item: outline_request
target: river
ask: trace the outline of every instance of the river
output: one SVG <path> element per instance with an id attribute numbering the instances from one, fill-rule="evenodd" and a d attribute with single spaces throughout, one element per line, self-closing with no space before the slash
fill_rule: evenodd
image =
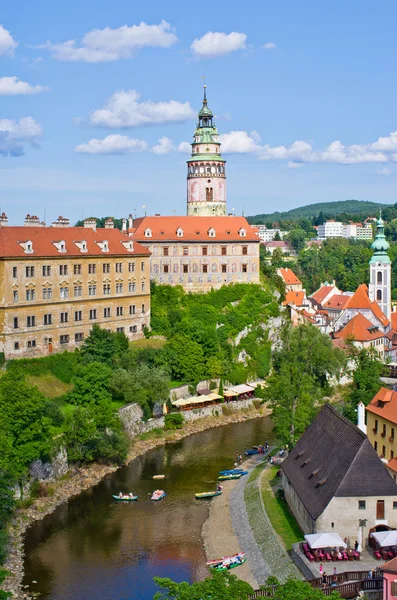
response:
<path id="1" fill-rule="evenodd" d="M 103 600 L 151 600 L 157 589 L 153 581 L 153 576 L 168 577 L 178 581 L 186 580 L 191 582 L 206 575 L 205 558 L 201 537 L 201 528 L 208 515 L 208 502 L 216 502 L 216 498 L 209 501 L 195 501 L 194 492 L 214 490 L 219 470 L 232 467 L 236 450 L 243 453 L 244 448 L 267 441 L 272 442 L 271 423 L 269 418 L 259 418 L 208 430 L 188 437 L 176 443 L 157 448 L 134 460 L 127 466 L 108 476 L 96 486 L 71 499 L 42 520 L 36 522 L 27 530 L 25 546 L 26 555 L 24 584 L 29 585 L 30 592 L 39 592 L 42 600 L 78 600 L 99 598 Z M 118 503 L 110 496 L 121 491 L 139 494 L 139 502 Z M 164 488 L 168 496 L 158 503 L 150 501 L 150 493 L 158 487 Z M 166 474 L 166 480 L 152 480 L 154 474 Z"/>

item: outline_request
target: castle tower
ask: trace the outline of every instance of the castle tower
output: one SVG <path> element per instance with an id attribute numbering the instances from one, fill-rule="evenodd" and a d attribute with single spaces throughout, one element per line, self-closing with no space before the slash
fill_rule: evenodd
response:
<path id="1" fill-rule="evenodd" d="M 391 262 L 387 252 L 389 246 L 384 233 L 384 223 L 380 215 L 377 224 L 377 230 L 374 242 L 370 246 L 375 251 L 369 262 L 370 268 L 370 273 L 369 296 L 372 301 L 375 300 L 385 315 L 390 319 L 391 317 Z"/>
<path id="2" fill-rule="evenodd" d="M 187 216 L 221 216 L 226 215 L 226 189 L 225 160 L 221 157 L 218 131 L 215 126 L 213 113 L 208 106 L 206 94 L 206 85 L 204 85 L 204 92 L 203 105 L 198 114 L 198 123 L 195 131 L 191 157 L 187 162 L 188 167 L 187 180 Z"/>

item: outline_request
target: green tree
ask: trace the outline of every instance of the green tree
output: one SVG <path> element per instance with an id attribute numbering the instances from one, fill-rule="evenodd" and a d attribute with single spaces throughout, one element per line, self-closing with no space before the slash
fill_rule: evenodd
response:
<path id="1" fill-rule="evenodd" d="M 52 448 L 52 442 L 50 432 L 50 419 L 45 415 L 48 402 L 35 386 L 30 386 L 19 378 L 7 374 L 0 379 L 0 419 L 2 430 L 2 446 L 6 448 L 8 454 L 7 463 L 7 469 L 10 476 L 19 482 L 22 491 L 23 483 L 27 475 L 30 463 L 39 458 L 48 458 Z"/>
<path id="2" fill-rule="evenodd" d="M 273 241 L 281 241 L 282 239 L 278 230 L 277 230 L 275 235 L 273 239 Z"/>
<path id="3" fill-rule="evenodd" d="M 356 366 L 353 375 L 353 380 L 349 396 L 343 408 L 343 414 L 353 422 L 356 423 L 357 419 L 357 406 L 359 402 L 363 402 L 367 406 L 378 392 L 382 385 L 380 378 L 382 370 L 382 364 L 379 360 L 379 354 L 374 350 L 362 349 L 355 358 Z"/>
<path id="4" fill-rule="evenodd" d="M 73 390 L 69 393 L 68 398 L 71 403 L 76 405 L 87 406 L 91 404 L 111 403 L 110 383 L 112 374 L 110 367 L 105 364 L 98 362 L 91 362 L 87 364 L 80 366 L 75 376 L 71 381 L 74 385 Z"/>
<path id="5" fill-rule="evenodd" d="M 345 356 L 340 349 L 334 348 L 329 337 L 310 324 L 293 327 L 289 323 L 281 330 L 281 347 L 273 356 L 273 371 L 267 382 L 265 390 L 265 397 L 269 402 L 272 409 L 272 417 L 278 437 L 285 443 L 294 444 L 312 420 L 319 404 L 329 390 L 328 377 L 339 373 L 345 365 Z"/>
<path id="6" fill-rule="evenodd" d="M 284 262 L 284 256 L 283 252 L 281 248 L 277 248 L 273 251 L 271 259 L 271 265 L 276 268 L 279 268 L 283 266 Z"/>
<path id="7" fill-rule="evenodd" d="M 172 378 L 179 381 L 200 381 L 205 373 L 205 362 L 203 350 L 199 343 L 181 335 L 177 335 L 167 342 L 164 349 L 167 357 L 167 362 L 171 370 Z"/>
<path id="8" fill-rule="evenodd" d="M 296 253 L 298 253 L 305 248 L 306 233 L 305 230 L 301 229 L 294 229 L 290 231 L 288 235 L 288 239 L 294 249 Z"/>
<path id="9" fill-rule="evenodd" d="M 92 362 L 98 362 L 105 363 L 111 366 L 114 362 L 122 353 L 128 349 L 128 339 L 124 333 L 112 332 L 102 328 L 98 324 L 94 324 L 89 335 L 85 340 L 81 348 L 81 354 L 85 363 Z"/>
<path id="10" fill-rule="evenodd" d="M 143 364 L 138 367 L 129 371 L 123 369 L 119 369 L 114 372 L 111 381 L 110 386 L 115 398 L 127 403 L 138 403 L 142 408 L 146 418 L 151 418 L 153 406 L 156 401 L 161 404 L 167 401 L 169 394 L 169 379 L 166 373 L 160 368 L 152 367 Z"/>
<path id="11" fill-rule="evenodd" d="M 324 595 L 321 589 L 312 587 L 308 582 L 297 580 L 288 580 L 285 584 L 279 585 L 273 597 L 276 600 L 324 600 Z M 334 591 L 327 597 L 333 600 L 339 600 L 341 597 L 339 593 Z"/>
<path id="12" fill-rule="evenodd" d="M 215 572 L 212 576 L 201 581 L 190 584 L 186 582 L 177 583 L 168 578 L 163 578 L 155 577 L 154 581 L 163 591 L 155 593 L 154 600 L 239 600 L 247 600 L 249 595 L 253 593 L 253 588 L 247 583 L 238 579 L 235 575 L 227 572 Z"/>

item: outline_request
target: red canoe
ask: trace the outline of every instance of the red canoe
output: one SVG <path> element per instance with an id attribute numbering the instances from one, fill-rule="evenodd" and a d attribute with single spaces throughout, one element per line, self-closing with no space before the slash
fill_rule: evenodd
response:
<path id="1" fill-rule="evenodd" d="M 207 566 L 213 566 L 221 563 L 228 559 L 233 559 L 238 557 L 245 558 L 245 554 L 244 552 L 240 552 L 233 555 L 227 556 L 221 558 L 208 561 L 206 563 Z"/>

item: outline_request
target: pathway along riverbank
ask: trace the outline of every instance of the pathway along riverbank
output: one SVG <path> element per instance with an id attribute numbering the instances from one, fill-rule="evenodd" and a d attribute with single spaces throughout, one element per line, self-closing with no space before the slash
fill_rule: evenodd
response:
<path id="1" fill-rule="evenodd" d="M 107 475 L 116 471 L 119 467 L 114 466 L 93 464 L 76 471 L 71 472 L 67 479 L 63 479 L 57 482 L 52 486 L 54 491 L 51 496 L 37 499 L 31 507 L 18 510 L 10 525 L 11 538 L 9 555 L 4 568 L 11 572 L 2 586 L 3 590 L 13 592 L 13 599 L 20 600 L 32 597 L 22 589 L 24 549 L 23 551 L 24 536 L 26 529 L 34 522 L 53 512 L 57 507 L 83 491 L 96 485 Z M 188 436 L 205 431 L 205 430 L 260 417 L 269 416 L 270 410 L 263 406 L 258 410 L 254 408 L 241 410 L 226 416 L 222 414 L 185 424 L 183 429 L 171 432 L 164 432 L 163 435 L 142 440 L 139 436 L 131 441 L 131 447 L 127 458 L 126 465 L 136 458 L 157 447 L 167 444 L 176 442 Z"/>

